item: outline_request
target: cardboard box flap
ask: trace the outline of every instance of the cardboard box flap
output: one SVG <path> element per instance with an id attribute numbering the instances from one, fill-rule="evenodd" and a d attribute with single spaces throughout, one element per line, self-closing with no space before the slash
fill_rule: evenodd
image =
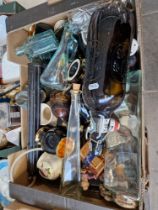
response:
<path id="1" fill-rule="evenodd" d="M 27 25 L 38 22 L 44 19 L 55 16 L 62 13 L 79 8 L 80 7 L 85 6 L 92 3 L 96 3 L 96 0 L 83 0 L 78 1 L 74 0 L 64 0 L 62 1 L 52 5 L 48 5 L 48 2 L 44 3 L 30 9 L 24 11 L 8 18 L 7 19 L 6 24 L 7 22 L 7 31 L 9 32 L 14 31 L 21 28 L 25 27 Z"/>
<path id="2" fill-rule="evenodd" d="M 19 159 L 14 168 L 13 173 L 12 175 L 10 173 L 10 177 L 11 179 L 11 175 L 13 178 L 12 182 L 13 181 L 18 184 L 21 184 L 27 186 L 29 185 L 27 170 L 27 158 L 28 157 L 24 156 L 23 157 Z M 24 151 L 20 151 L 15 153 L 14 153 L 8 156 L 9 168 L 10 170 L 11 168 L 11 167 L 14 162 L 19 156 L 20 155 L 23 153 L 24 153 Z"/>
<path id="3" fill-rule="evenodd" d="M 22 45 L 23 45 L 26 40 L 28 36 L 28 32 L 25 30 L 20 30 L 15 33 L 8 33 L 7 39 L 7 43 L 8 59 L 9 60 L 16 63 L 25 65 L 26 64 L 29 62 L 26 56 L 16 56 L 16 48 Z"/>

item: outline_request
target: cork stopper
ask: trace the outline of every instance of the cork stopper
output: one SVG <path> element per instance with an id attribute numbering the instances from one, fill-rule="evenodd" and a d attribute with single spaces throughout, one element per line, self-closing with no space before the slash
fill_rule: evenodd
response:
<path id="1" fill-rule="evenodd" d="M 34 24 L 30 26 L 28 30 L 28 36 L 30 37 L 35 35 L 36 27 L 36 25 Z"/>
<path id="2" fill-rule="evenodd" d="M 81 85 L 79 84 L 73 83 L 73 89 L 72 87 L 73 91 L 78 92 L 80 91 Z"/>
<path id="3" fill-rule="evenodd" d="M 64 27 L 66 21 L 64 20 L 59 20 L 59 22 L 58 20 L 54 26 L 54 31 L 55 33 Z"/>

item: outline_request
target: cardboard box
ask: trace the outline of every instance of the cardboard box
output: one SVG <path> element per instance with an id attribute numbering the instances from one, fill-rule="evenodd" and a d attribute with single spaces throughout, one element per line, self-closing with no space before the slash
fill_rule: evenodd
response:
<path id="1" fill-rule="evenodd" d="M 27 161 L 24 157 L 24 159 L 19 161 L 19 163 L 15 170 L 14 177 L 14 181 L 10 183 L 10 193 L 12 197 L 22 202 L 40 207 L 43 209 L 50 209 L 55 207 L 59 208 L 75 210 L 79 210 L 83 209 L 90 210 L 123 210 L 120 208 L 114 204 L 106 202 L 102 199 L 98 199 L 87 196 L 83 197 L 81 201 L 76 200 L 61 196 L 59 193 L 59 189 L 49 182 L 42 182 L 38 177 L 35 185 L 31 187 L 27 186 L 29 185 L 27 177 Z M 15 51 L 16 47 L 20 46 L 27 38 L 27 33 L 26 31 L 31 24 L 41 22 L 47 23 L 53 25 L 57 20 L 68 16 L 71 9 L 77 8 L 84 5 L 94 1 L 87 0 L 85 1 L 73 1 L 74 5 L 71 0 L 70 4 L 62 2 L 49 7 L 48 5 L 44 4 L 40 6 L 36 8 L 36 16 L 33 16 L 35 11 L 34 8 L 26 11 L 22 14 L 14 17 L 9 18 L 7 23 L 8 25 L 8 58 L 12 61 L 21 64 L 23 69 L 21 72 L 21 83 L 24 84 L 27 80 L 27 69 L 28 59 L 24 56 L 20 57 L 16 56 Z M 141 194 L 143 184 L 148 174 L 146 172 L 146 156 L 145 152 L 146 144 L 144 140 L 144 124 L 142 124 L 142 149 L 140 152 L 140 156 L 142 157 L 140 170 L 142 171 L 140 179 L 140 192 Z M 23 118 L 22 123 L 22 137 L 23 135 L 22 142 L 23 148 L 26 148 L 27 144 L 27 122 L 26 118 L 27 113 L 22 111 Z M 140 2 L 136 0 L 138 32 L 138 38 L 141 47 L 141 35 L 140 12 Z M 17 155 L 16 153 L 10 156 L 10 162 L 14 161 L 14 159 Z M 139 209 L 142 210 L 143 208 L 143 200 L 140 204 Z M 30 18 L 24 20 L 27 14 Z M 40 14 L 41 10 L 44 13 Z M 47 13 L 45 10 L 47 7 Z M 39 7 L 39 11 L 37 11 Z"/>

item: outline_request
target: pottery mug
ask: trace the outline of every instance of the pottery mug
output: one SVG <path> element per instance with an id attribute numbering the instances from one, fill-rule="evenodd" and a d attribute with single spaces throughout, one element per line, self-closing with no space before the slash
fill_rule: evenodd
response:
<path id="1" fill-rule="evenodd" d="M 54 125 L 56 122 L 56 118 L 53 114 L 51 108 L 48 104 L 44 103 L 41 103 L 41 109 L 40 120 L 40 124 L 43 125 Z"/>

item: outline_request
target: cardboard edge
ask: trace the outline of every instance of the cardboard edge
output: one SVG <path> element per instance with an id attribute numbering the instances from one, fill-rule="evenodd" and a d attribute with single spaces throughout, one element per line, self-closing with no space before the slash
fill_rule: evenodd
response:
<path id="1" fill-rule="evenodd" d="M 14 168 L 12 176 L 13 178 L 12 182 L 13 180 L 16 183 L 27 186 L 29 184 L 28 180 L 27 167 L 27 157 L 26 155 L 19 159 L 19 160 L 16 164 Z M 19 155 L 23 154 L 26 150 L 23 150 L 12 154 L 8 156 L 9 169 L 9 173 L 11 173 L 11 167 L 16 159 L 20 156 Z M 10 180 L 11 178 L 11 174 L 9 174 L 10 176 Z"/>
<path id="2" fill-rule="evenodd" d="M 41 19 L 45 19 L 59 14 L 62 13 L 75 9 L 76 9 L 79 7 L 81 7 L 97 1 L 95 0 L 82 0 L 78 1 L 74 0 L 65 0 L 52 5 L 48 5 L 48 2 L 44 3 L 32 8 L 21 12 L 15 15 L 8 18 L 7 18 L 6 22 L 7 26 L 7 30 L 8 32 L 17 30 L 18 29 L 30 24 L 34 22 L 37 22 L 41 20 Z M 100 0 L 96 0 L 98 1 Z"/>
<path id="3" fill-rule="evenodd" d="M 106 207 L 106 204 L 103 206 L 92 204 L 88 202 L 76 200 L 71 198 L 64 197 L 60 195 L 53 193 L 46 192 L 38 190 L 34 188 L 30 188 L 23 186 L 18 185 L 18 184 L 11 183 L 9 184 L 10 188 L 10 196 L 21 202 L 38 207 L 39 207 L 46 210 L 47 209 L 52 209 L 57 208 L 65 210 L 79 210 L 83 209 L 90 210 L 121 210 L 123 209 L 112 205 L 110 206 L 112 207 Z M 38 193 L 38 197 L 37 195 Z"/>
<path id="4" fill-rule="evenodd" d="M 3 209 L 6 210 L 43 210 L 40 208 L 36 208 L 32 206 L 29 205 L 29 206 L 25 204 L 17 202 L 16 200 L 15 202 L 14 202 L 5 208 Z"/>
<path id="5" fill-rule="evenodd" d="M 64 0 L 48 0 L 48 5 L 50 5 L 58 3 Z"/>

